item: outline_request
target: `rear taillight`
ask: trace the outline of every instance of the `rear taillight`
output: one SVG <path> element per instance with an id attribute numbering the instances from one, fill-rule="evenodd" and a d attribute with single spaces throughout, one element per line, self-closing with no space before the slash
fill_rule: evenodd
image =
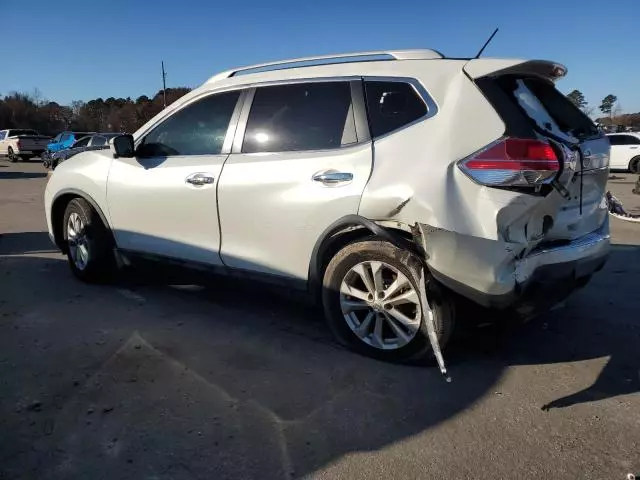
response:
<path id="1" fill-rule="evenodd" d="M 461 170 L 478 183 L 490 186 L 521 187 L 536 186 L 551 182 L 560 170 L 560 161 L 551 145 L 541 140 L 529 139 L 505 138 L 459 163 Z"/>
<path id="2" fill-rule="evenodd" d="M 22 148 L 22 145 L 20 140 L 17 140 L 16 145 L 19 150 Z"/>

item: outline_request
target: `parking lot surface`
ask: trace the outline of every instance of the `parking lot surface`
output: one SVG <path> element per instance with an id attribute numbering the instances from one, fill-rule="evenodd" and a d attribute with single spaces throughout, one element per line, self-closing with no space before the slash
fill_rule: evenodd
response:
<path id="1" fill-rule="evenodd" d="M 149 278 L 110 286 L 87 286 L 73 279 L 64 259 L 48 242 L 42 199 L 47 176 L 38 162 L 12 164 L 0 159 L 0 479 L 214 479 L 237 478 L 282 479 L 464 478 L 623 479 L 629 472 L 640 474 L 640 224 L 612 220 L 613 251 L 606 267 L 584 289 L 573 295 L 564 307 L 522 327 L 504 330 L 485 328 L 459 338 L 446 355 L 454 382 L 446 384 L 436 369 L 390 365 L 364 358 L 336 346 L 318 311 L 279 292 L 250 283 L 219 279 L 205 286 L 170 286 Z M 631 193 L 636 176 L 614 174 L 609 187 L 636 214 L 640 197 Z"/>

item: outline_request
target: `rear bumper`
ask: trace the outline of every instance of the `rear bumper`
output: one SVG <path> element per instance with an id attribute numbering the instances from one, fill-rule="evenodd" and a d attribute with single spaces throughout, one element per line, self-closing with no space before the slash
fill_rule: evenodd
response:
<path id="1" fill-rule="evenodd" d="M 45 151 L 41 149 L 30 149 L 28 150 L 23 150 L 15 151 L 16 155 L 32 155 L 36 156 L 41 154 Z"/>
<path id="2" fill-rule="evenodd" d="M 496 277 L 496 283 L 486 290 L 481 290 L 460 282 L 444 272 L 440 272 L 432 268 L 432 274 L 442 283 L 458 293 L 483 306 L 495 308 L 509 308 L 529 304 L 552 305 L 563 299 L 573 291 L 587 282 L 591 275 L 602 268 L 607 260 L 610 247 L 609 223 L 608 218 L 599 229 L 564 245 L 550 248 L 537 248 L 524 257 L 508 263 L 507 271 L 503 268 Z M 509 281 L 505 281 L 505 273 L 508 274 Z M 509 283 L 513 288 L 504 289 Z"/>

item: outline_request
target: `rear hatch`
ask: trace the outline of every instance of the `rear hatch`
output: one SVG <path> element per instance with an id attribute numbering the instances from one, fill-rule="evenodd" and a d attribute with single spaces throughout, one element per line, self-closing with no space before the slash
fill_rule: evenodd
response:
<path id="1" fill-rule="evenodd" d="M 464 69 L 502 118 L 506 126 L 505 137 L 542 139 L 552 146 L 560 163 L 560 168 L 553 181 L 533 192 L 523 189 L 525 193 L 541 197 L 540 201 L 531 203 L 535 206 L 526 212 L 525 217 L 537 219 L 542 228 L 527 228 L 527 220 L 511 219 L 516 223 L 526 222 L 524 228 L 527 241 L 554 241 L 571 240 L 597 230 L 606 219 L 607 211 L 602 204 L 608 178 L 609 152 L 610 146 L 607 137 L 597 129 L 593 122 L 556 89 L 553 81 L 567 71 L 560 65 L 544 61 L 521 62 L 487 73 L 489 64 L 479 60 L 471 60 Z"/>

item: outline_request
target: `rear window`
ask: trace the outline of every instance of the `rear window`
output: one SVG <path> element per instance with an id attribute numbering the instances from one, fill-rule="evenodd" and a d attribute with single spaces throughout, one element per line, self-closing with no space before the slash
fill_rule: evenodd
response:
<path id="1" fill-rule="evenodd" d="M 372 137 L 375 138 L 403 127 L 425 116 L 428 108 L 411 84 L 404 82 L 380 81 L 365 81 L 365 90 L 367 107 Z"/>
<path id="2" fill-rule="evenodd" d="M 83 137 L 74 143 L 73 146 L 74 148 L 83 147 L 87 146 L 89 142 L 91 139 L 91 137 Z"/>
<path id="3" fill-rule="evenodd" d="M 21 129 L 11 129 L 13 130 L 9 130 L 8 137 L 12 137 L 22 135 L 40 135 L 35 130 Z"/>
<path id="4" fill-rule="evenodd" d="M 540 129 L 549 134 L 562 137 L 572 137 L 580 139 L 600 134 L 594 123 L 570 101 L 556 89 L 552 83 L 541 79 L 527 78 L 521 78 L 510 76 L 499 77 L 496 82 L 504 93 L 508 95 L 517 105 L 523 114 Z"/>

